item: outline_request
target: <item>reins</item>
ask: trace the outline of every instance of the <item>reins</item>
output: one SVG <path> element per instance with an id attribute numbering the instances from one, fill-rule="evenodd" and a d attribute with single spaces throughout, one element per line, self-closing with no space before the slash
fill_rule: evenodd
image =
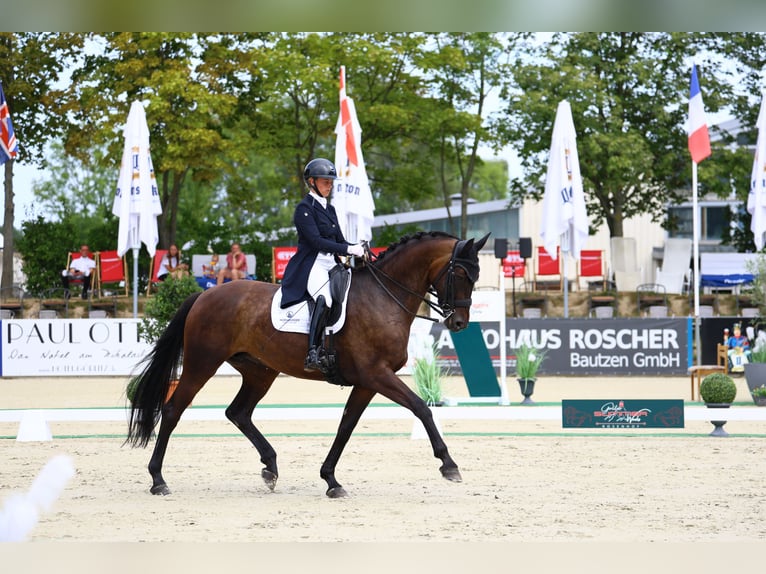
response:
<path id="1" fill-rule="evenodd" d="M 403 310 L 411 316 L 435 322 L 441 320 L 410 311 L 400 300 L 382 281 L 381 277 L 385 278 L 395 286 L 406 293 L 415 297 L 427 305 L 445 320 L 449 318 L 458 307 L 470 307 L 472 302 L 471 298 L 454 301 L 454 284 L 456 267 L 462 268 L 466 273 L 469 279 L 476 282 L 466 265 L 475 266 L 472 262 L 458 258 L 457 254 L 462 242 L 458 241 L 455 245 L 449 261 L 429 286 L 426 293 L 436 297 L 439 303 L 434 303 L 426 297 L 410 289 L 374 265 L 368 265 L 367 268 L 373 278 L 388 296 Z M 439 295 L 434 285 L 438 283 L 446 273 L 445 297 L 443 298 Z M 373 255 L 365 241 L 365 248 L 369 258 Z"/>

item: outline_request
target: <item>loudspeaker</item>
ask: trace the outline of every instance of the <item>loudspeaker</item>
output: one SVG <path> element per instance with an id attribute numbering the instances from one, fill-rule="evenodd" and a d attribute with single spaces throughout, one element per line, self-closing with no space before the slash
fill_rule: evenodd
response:
<path id="1" fill-rule="evenodd" d="M 523 259 L 532 258 L 532 241 L 530 237 L 519 237 L 519 247 L 520 257 Z"/>
<path id="2" fill-rule="evenodd" d="M 495 257 L 499 259 L 503 259 L 507 256 L 508 246 L 508 242 L 506 238 L 496 238 L 494 241 L 494 253 Z"/>

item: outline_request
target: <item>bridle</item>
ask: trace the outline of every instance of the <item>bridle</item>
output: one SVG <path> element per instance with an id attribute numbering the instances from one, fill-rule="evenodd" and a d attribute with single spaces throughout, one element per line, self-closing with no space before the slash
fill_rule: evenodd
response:
<path id="1" fill-rule="evenodd" d="M 382 281 L 381 277 L 385 279 L 404 292 L 414 296 L 426 304 L 446 321 L 459 308 L 470 308 L 472 301 L 470 297 L 466 299 L 455 299 L 455 288 L 456 272 L 458 268 L 463 270 L 472 287 L 478 279 L 479 273 L 479 262 L 459 256 L 468 240 L 461 240 L 456 242 L 449 261 L 440 271 L 427 289 L 427 293 L 437 298 L 436 304 L 429 299 L 411 290 L 383 271 L 372 265 L 366 266 L 371 275 L 388 296 L 392 298 L 397 305 L 410 315 L 435 322 L 440 320 L 431 317 L 420 315 L 409 310 L 400 300 Z M 436 285 L 444 278 L 444 292 L 443 296 L 438 293 Z M 369 257 L 371 253 L 366 243 L 365 248 Z"/>

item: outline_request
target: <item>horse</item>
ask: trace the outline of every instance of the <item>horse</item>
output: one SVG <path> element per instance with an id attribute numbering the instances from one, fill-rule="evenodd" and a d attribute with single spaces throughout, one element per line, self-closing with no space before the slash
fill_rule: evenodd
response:
<path id="1" fill-rule="evenodd" d="M 252 422 L 252 413 L 280 372 L 299 379 L 320 380 L 324 374 L 304 371 L 304 358 L 308 343 L 306 334 L 279 331 L 271 323 L 270 306 L 278 285 L 259 281 L 234 281 L 192 295 L 184 301 L 146 357 L 137 381 L 129 416 L 126 443 L 134 447 L 146 447 L 159 421 L 159 429 L 148 467 L 152 480 L 151 494 L 166 495 L 171 493 L 161 471 L 170 437 L 184 411 L 222 363 L 227 362 L 242 375 L 242 385 L 224 413 L 258 451 L 263 466 L 260 477 L 273 492 L 278 476 L 276 451 Z M 472 292 L 479 275 L 478 253 L 488 238 L 462 240 L 442 232 L 419 232 L 394 242 L 374 260 L 368 253 L 366 264 L 352 270 L 352 280 L 347 299 L 346 323 L 334 337 L 337 383 L 351 388 L 334 440 L 320 470 L 320 476 L 327 484 L 326 496 L 334 499 L 348 495 L 335 476 L 335 468 L 346 445 L 364 410 L 377 393 L 410 410 L 423 423 L 436 458 L 441 460 L 440 474 L 449 481 L 462 482 L 461 474 L 437 428 L 428 405 L 395 374 L 406 364 L 408 339 L 413 321 L 423 301 L 437 311 L 450 331 L 457 332 L 468 327 Z M 179 366 L 183 367 L 178 385 L 169 400 L 165 399 L 171 380 L 175 379 Z M 427 293 L 435 296 L 438 304 L 428 299 Z"/>

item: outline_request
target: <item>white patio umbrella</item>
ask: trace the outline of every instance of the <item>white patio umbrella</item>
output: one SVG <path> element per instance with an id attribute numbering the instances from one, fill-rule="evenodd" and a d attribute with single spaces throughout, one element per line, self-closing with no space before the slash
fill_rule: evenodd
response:
<path id="1" fill-rule="evenodd" d="M 335 182 L 332 195 L 332 203 L 336 210 L 341 228 L 347 241 L 356 243 L 364 240 L 369 241 L 372 236 L 372 228 L 375 207 L 361 149 L 361 127 L 358 121 L 353 100 L 345 94 L 345 66 L 342 65 L 340 75 L 340 114 L 335 128 L 336 138 L 335 164 L 338 171 L 338 178 Z"/>
<path id="2" fill-rule="evenodd" d="M 131 248 L 133 252 L 133 316 L 138 317 L 138 256 L 142 241 L 150 255 L 154 256 L 158 240 L 157 216 L 163 213 L 156 183 L 150 152 L 149 133 L 144 107 L 140 102 L 134 101 L 131 106 L 124 132 L 124 148 L 115 198 L 112 211 L 119 219 L 117 250 L 121 257 Z"/>
<path id="3" fill-rule="evenodd" d="M 758 251 L 762 250 L 765 243 L 764 239 L 766 235 L 766 95 L 763 95 L 756 126 L 758 131 L 757 142 L 751 178 L 751 188 L 748 196 L 747 211 L 752 215 L 751 229 L 753 233 L 755 246 Z"/>
<path id="4" fill-rule="evenodd" d="M 568 318 L 568 287 L 566 254 L 570 252 L 575 259 L 579 258 L 582 247 L 588 236 L 588 222 L 576 143 L 576 135 L 570 103 L 564 100 L 559 103 L 554 124 L 550 154 L 546 178 L 543 205 L 543 219 L 541 227 L 542 242 L 545 249 L 552 258 L 557 259 L 557 245 L 560 245 L 563 259 L 562 265 L 565 315 Z"/>

